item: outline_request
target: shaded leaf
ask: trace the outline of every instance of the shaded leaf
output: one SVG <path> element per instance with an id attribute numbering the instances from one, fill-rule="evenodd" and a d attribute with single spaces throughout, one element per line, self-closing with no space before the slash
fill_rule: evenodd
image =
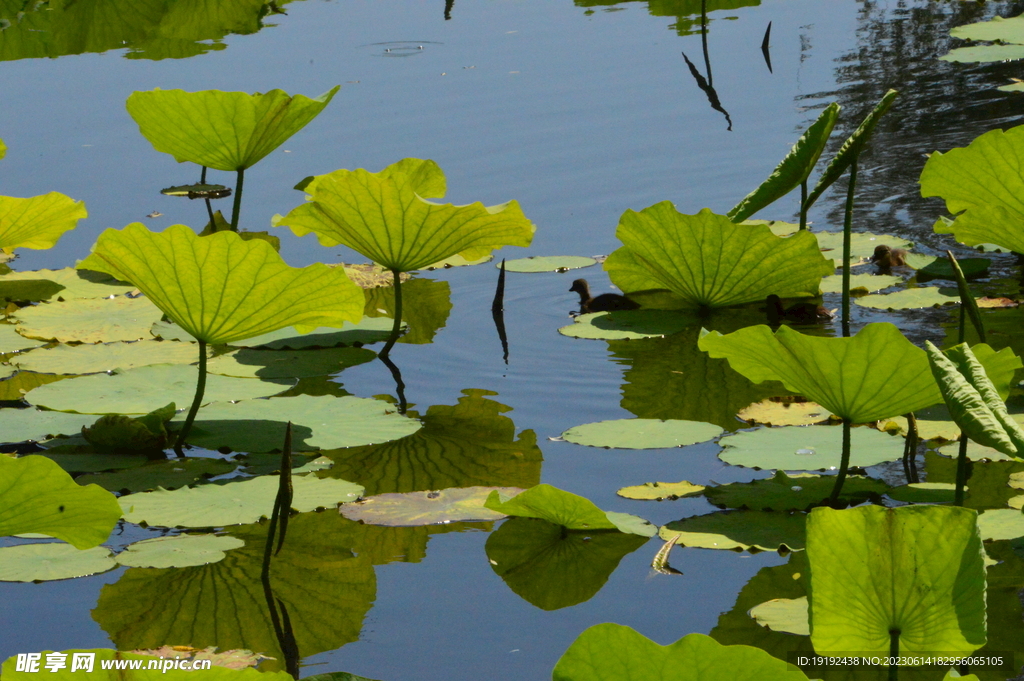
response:
<path id="1" fill-rule="evenodd" d="M 839 467 L 842 447 L 842 429 L 837 426 L 788 426 L 780 428 L 764 428 L 753 431 L 736 433 L 722 438 L 718 443 L 724 448 L 718 457 L 730 464 L 765 469 L 792 470 L 834 470 Z M 904 446 L 903 439 L 862 426 L 851 431 L 852 448 L 850 466 L 866 467 L 889 461 L 894 461 L 902 457 Z"/>
<path id="2" fill-rule="evenodd" d="M 768 551 L 775 551 L 784 546 L 791 550 L 802 550 L 805 544 L 805 515 L 801 513 L 792 514 L 760 511 L 725 511 L 690 517 L 668 523 L 660 529 L 659 536 L 666 541 L 675 539 L 676 544 L 691 547 L 725 550 L 749 550 L 753 548 Z"/>
<path id="3" fill-rule="evenodd" d="M 782 471 L 777 471 L 772 478 L 743 483 L 736 483 L 706 488 L 705 495 L 709 502 L 723 508 L 730 508 L 779 511 L 803 511 L 828 499 L 835 484 L 834 478 L 807 474 L 790 476 Z M 880 501 L 880 496 L 889 490 L 889 486 L 883 482 L 862 476 L 849 476 L 844 483 L 840 497 L 847 504 L 856 505 L 869 500 Z"/>

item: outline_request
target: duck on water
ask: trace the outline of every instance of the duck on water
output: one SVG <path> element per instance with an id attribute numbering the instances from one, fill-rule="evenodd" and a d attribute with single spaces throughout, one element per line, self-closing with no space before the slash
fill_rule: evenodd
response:
<path id="1" fill-rule="evenodd" d="M 580 311 L 584 313 L 640 309 L 639 304 L 623 295 L 611 293 L 605 293 L 592 297 L 587 280 L 581 278 L 574 281 L 568 291 L 578 293 L 580 297 Z"/>

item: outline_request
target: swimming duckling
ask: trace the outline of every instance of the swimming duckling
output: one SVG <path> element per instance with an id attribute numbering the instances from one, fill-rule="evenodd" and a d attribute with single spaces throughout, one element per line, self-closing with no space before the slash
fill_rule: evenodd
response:
<path id="1" fill-rule="evenodd" d="M 907 251 L 903 249 L 894 249 L 887 245 L 879 245 L 875 249 L 870 261 L 876 265 L 881 271 L 888 271 L 894 266 L 906 266 L 906 261 Z"/>
<path id="2" fill-rule="evenodd" d="M 835 311 L 830 311 L 820 305 L 804 302 L 798 303 L 788 308 L 783 308 L 780 297 L 772 293 L 766 299 L 766 309 L 769 325 L 776 326 L 785 321 L 801 324 L 811 324 L 831 320 Z"/>
<path id="3" fill-rule="evenodd" d="M 639 309 L 641 305 L 620 294 L 605 293 L 592 298 L 587 280 L 581 278 L 574 281 L 569 291 L 578 293 L 580 297 L 580 309 L 583 313 Z"/>

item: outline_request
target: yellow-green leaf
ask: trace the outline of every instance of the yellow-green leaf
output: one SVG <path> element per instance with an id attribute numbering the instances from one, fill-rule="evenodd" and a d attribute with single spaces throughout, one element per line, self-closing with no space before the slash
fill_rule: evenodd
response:
<path id="1" fill-rule="evenodd" d="M 0 251 L 10 253 L 16 248 L 28 248 L 41 250 L 51 248 L 65 232 L 75 228 L 79 220 L 88 216 L 84 203 L 56 192 L 46 194 L 29 198 L 20 198 L 0 196 Z"/>

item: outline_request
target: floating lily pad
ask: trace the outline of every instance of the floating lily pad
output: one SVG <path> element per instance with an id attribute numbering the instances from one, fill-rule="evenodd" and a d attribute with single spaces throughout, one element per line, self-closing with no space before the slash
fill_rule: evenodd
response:
<path id="1" fill-rule="evenodd" d="M 967 456 L 970 460 L 975 461 L 989 460 L 992 461 L 1015 461 L 1015 458 L 969 440 L 967 448 Z M 956 458 L 959 454 L 959 442 L 939 447 L 939 452 L 943 455 L 950 458 Z"/>
<path id="2" fill-rule="evenodd" d="M 256 478 L 219 485 L 205 485 L 194 488 L 183 488 L 173 491 L 160 490 L 123 496 L 118 499 L 126 521 L 154 526 L 177 527 L 216 527 L 256 522 L 271 515 L 279 484 L 278 476 L 262 476 Z M 363 488 L 347 481 L 334 479 L 321 479 L 306 475 L 292 476 L 293 496 L 291 508 L 300 512 L 336 507 L 340 503 L 353 501 L 361 495 Z"/>
<path id="3" fill-rule="evenodd" d="M 892 248 L 909 249 L 914 243 L 892 235 L 855 232 L 851 234 L 851 263 L 855 265 L 859 260 L 865 261 L 871 256 L 878 245 L 887 245 Z M 843 232 L 813 232 L 821 249 L 832 249 L 826 251 L 824 255 L 833 259 L 836 267 L 842 267 L 843 241 Z"/>
<path id="4" fill-rule="evenodd" d="M 80 476 L 75 480 L 80 484 L 97 484 L 107 490 L 118 492 L 126 491 L 132 493 L 153 490 L 159 488 L 171 490 L 190 485 L 205 478 L 232 472 L 238 467 L 235 463 L 219 459 L 201 458 L 178 458 L 170 460 L 159 461 L 119 471 Z"/>
<path id="5" fill-rule="evenodd" d="M 11 365 L 5 364 L 0 364 L 0 379 L 4 379 L 9 377 L 13 375 L 17 370 L 17 368 Z"/>
<path id="6" fill-rule="evenodd" d="M 890 498 L 910 503 L 939 503 L 954 502 L 956 485 L 950 483 L 926 482 L 924 483 L 912 483 L 902 486 L 893 488 L 887 493 Z"/>
<path id="7" fill-rule="evenodd" d="M 210 564 L 225 559 L 226 551 L 244 546 L 244 540 L 230 536 L 204 535 L 180 535 L 162 537 L 136 542 L 127 546 L 126 550 L 116 555 L 115 560 L 119 564 L 131 567 L 150 568 L 178 568 Z"/>
<path id="8" fill-rule="evenodd" d="M 186 197 L 190 199 L 218 199 L 225 198 L 231 195 L 231 189 L 223 185 L 216 184 L 196 183 L 197 184 L 182 185 L 169 187 L 161 190 L 160 193 L 167 196 Z"/>
<path id="9" fill-rule="evenodd" d="M 0 409 L 0 441 L 12 443 L 30 441 L 41 441 L 61 435 L 79 434 L 82 427 L 91 425 L 98 419 L 97 415 L 88 415 L 42 410 L 30 407 L 26 409 L 16 409 L 10 408 Z"/>
<path id="10" fill-rule="evenodd" d="M 75 449 L 86 450 L 79 453 L 63 451 L 58 447 L 56 451 L 46 450 L 35 455 L 45 457 L 57 463 L 62 469 L 71 474 L 88 473 L 127 469 L 144 465 L 152 461 L 146 457 L 95 453 L 91 447 L 80 447 Z"/>
<path id="11" fill-rule="evenodd" d="M 710 440 L 722 434 L 723 428 L 713 424 L 682 420 L 638 419 L 619 419 L 576 426 L 564 432 L 561 437 L 568 442 L 594 447 L 629 449 L 652 449 L 680 447 Z"/>
<path id="12" fill-rule="evenodd" d="M 789 633 L 801 636 L 810 636 L 810 631 L 808 610 L 809 606 L 807 596 L 795 599 L 774 599 L 758 605 L 750 610 L 749 614 L 760 625 L 773 631 Z"/>
<path id="13" fill-rule="evenodd" d="M 73 346 L 61 345 L 18 355 L 12 359 L 20 369 L 42 373 L 80 375 L 159 364 L 190 364 L 199 361 L 195 345 L 170 341 L 143 340 L 129 343 L 107 343 Z"/>
<path id="14" fill-rule="evenodd" d="M 798 232 L 800 227 L 799 223 L 795 223 L 776 220 L 760 219 L 748 219 L 740 222 L 739 224 L 750 225 L 754 225 L 763 224 L 769 227 L 773 234 L 780 236 L 785 236 Z"/>
<path id="15" fill-rule="evenodd" d="M 691 483 L 687 481 L 683 481 L 676 483 L 650 482 L 639 485 L 620 488 L 616 493 L 625 498 L 640 500 L 663 500 L 668 499 L 672 500 L 683 497 L 696 495 L 705 490 L 704 486 Z"/>
<path id="16" fill-rule="evenodd" d="M 5 281 L 0 277 L 0 301 L 36 302 L 48 300 L 52 298 L 64 288 L 59 285 L 50 281 L 40 279 L 15 281 Z"/>
<path id="17" fill-rule="evenodd" d="M 753 548 L 774 552 L 784 546 L 792 550 L 802 550 L 805 544 L 805 513 L 793 514 L 757 511 L 726 511 L 692 517 L 668 523 L 660 529 L 659 536 L 666 541 L 674 538 L 677 544 L 690 547 L 731 550 L 739 549 L 746 550 Z"/>
<path id="18" fill-rule="evenodd" d="M 525 258 L 509 260 L 505 262 L 505 269 L 509 272 L 533 273 L 540 272 L 563 272 L 574 269 L 583 268 L 598 264 L 594 258 L 579 256 L 532 256 Z"/>
<path id="19" fill-rule="evenodd" d="M 833 470 L 839 468 L 842 445 L 842 431 L 841 427 L 821 426 L 765 428 L 750 432 L 742 432 L 722 438 L 719 443 L 724 448 L 718 457 L 733 465 L 765 469 L 794 470 Z M 869 428 L 861 427 L 852 429 L 851 438 L 852 448 L 850 466 L 865 467 L 902 458 L 904 446 L 903 439 Z"/>
<path id="20" fill-rule="evenodd" d="M 228 343 L 233 347 L 299 350 L 309 348 L 328 348 L 358 344 L 367 344 L 386 340 L 390 333 L 394 320 L 386 317 L 373 318 L 365 317 L 357 325 L 347 322 L 340 328 L 320 327 L 308 333 L 299 334 L 294 328 L 286 328 L 251 338 Z M 151 328 L 152 335 L 167 340 L 193 340 L 189 334 L 173 323 L 158 322 Z"/>
<path id="21" fill-rule="evenodd" d="M 388 403 L 367 398 L 299 395 L 268 400 L 247 400 L 236 403 L 221 402 L 199 409 L 194 432 L 187 440 L 192 444 L 214 450 L 226 446 L 236 451 L 263 452 L 279 449 L 284 439 L 285 424 L 290 421 L 296 426 L 303 426 L 311 430 L 309 434 L 293 434 L 293 450 L 331 449 L 379 443 L 398 439 L 416 432 L 422 425 L 419 421 L 400 414 Z"/>
<path id="22" fill-rule="evenodd" d="M 1020 510 L 1012 509 L 997 509 L 995 510 L 988 510 L 978 515 L 977 525 L 983 540 L 1000 540 L 1013 539 L 1024 536 L 1024 515 Z"/>
<path id="23" fill-rule="evenodd" d="M 258 350 L 245 348 L 214 358 L 208 362 L 207 369 L 209 373 L 239 377 L 278 378 L 298 378 L 331 375 L 349 367 L 373 360 L 376 356 L 374 352 L 360 348 L 330 348 L 295 351 L 269 350 Z"/>
<path id="24" fill-rule="evenodd" d="M 454 267 L 471 266 L 482 264 L 493 260 L 494 256 L 490 254 L 476 259 L 468 260 L 461 255 L 457 254 L 440 260 L 420 269 L 430 271 L 440 269 L 446 269 Z"/>
<path id="25" fill-rule="evenodd" d="M 43 343 L 37 340 L 27 338 L 18 333 L 14 325 L 0 323 L 0 353 L 10 353 L 41 346 Z"/>
<path id="26" fill-rule="evenodd" d="M 517 488 L 469 487 L 425 492 L 385 493 L 340 506 L 340 513 L 347 518 L 372 525 L 397 526 L 415 526 L 464 521 L 489 521 L 504 518 L 505 514 L 484 508 L 484 503 L 491 492 L 497 490 L 506 495 L 512 496 L 522 492 Z"/>
<path id="27" fill-rule="evenodd" d="M 759 423 L 778 426 L 804 426 L 826 421 L 833 415 L 817 403 L 804 401 L 805 402 L 782 401 L 770 398 L 753 404 L 738 412 L 737 416 L 742 420 L 752 423 Z"/>
<path id="28" fill-rule="evenodd" d="M 577 316 L 574 324 L 559 328 L 559 334 L 577 338 L 607 340 L 627 340 L 662 337 L 676 333 L 695 323 L 695 318 L 682 312 L 663 310 L 629 310 L 625 311 L 589 313 Z"/>
<path id="29" fill-rule="evenodd" d="M 564 527 L 569 530 L 609 530 L 618 529 L 623 532 L 647 535 L 649 523 L 642 521 L 632 527 L 625 514 L 617 514 L 614 519 L 587 499 L 546 484 L 540 484 L 510 498 L 506 498 L 497 491 L 491 493 L 485 504 L 486 508 L 515 517 L 539 518 Z"/>
<path id="30" fill-rule="evenodd" d="M 27 393 L 37 387 L 70 378 L 64 375 L 42 374 L 25 371 L 19 371 L 11 377 L 0 381 L 0 401 L 21 401 Z"/>
<path id="31" fill-rule="evenodd" d="M 959 296 L 955 293 L 955 289 L 944 289 L 936 287 L 920 287 L 901 290 L 888 294 L 873 294 L 856 298 L 856 304 L 866 307 L 877 309 L 894 310 L 936 307 L 960 302 Z"/>
<path id="32" fill-rule="evenodd" d="M 850 289 L 852 295 L 860 295 L 881 290 L 903 282 L 903 278 L 893 275 L 856 274 L 851 276 Z M 822 279 L 820 289 L 822 293 L 842 293 L 842 275 L 831 275 Z"/>
<path id="33" fill-rule="evenodd" d="M 960 435 L 959 427 L 953 422 L 945 404 L 939 404 L 915 411 L 916 423 L 919 439 L 924 440 L 937 440 L 954 441 L 959 439 Z M 888 418 L 880 422 L 880 427 L 885 430 L 890 430 L 894 429 L 901 434 L 907 434 L 909 425 L 906 418 L 902 416 Z"/>
<path id="34" fill-rule="evenodd" d="M 168 365 L 154 365 L 106 374 L 99 374 L 69 379 L 37 388 L 29 392 L 25 398 L 31 404 L 56 410 L 98 414 L 145 414 L 160 408 L 172 401 L 178 404 L 190 404 L 194 396 L 198 370 L 196 366 Z M 258 380 L 209 375 L 206 382 L 205 398 L 207 402 L 250 399 L 270 396 L 287 390 L 295 382 L 282 379 Z"/>
<path id="35" fill-rule="evenodd" d="M 921 282 L 931 279 L 940 279 L 955 280 L 955 274 L 947 257 L 926 256 L 909 252 L 906 258 L 907 264 L 917 270 L 917 280 Z M 990 258 L 958 258 L 957 263 L 966 278 L 977 277 L 987 273 L 992 262 Z"/>
<path id="36" fill-rule="evenodd" d="M 64 287 L 56 294 L 57 299 L 68 301 L 76 299 L 105 298 L 112 296 L 122 296 L 135 290 L 135 286 L 130 283 L 118 281 L 105 273 L 71 268 L 65 268 L 57 270 L 40 269 L 42 270 L 13 272 L 0 276 L 0 283 L 33 280 L 47 280 Z"/>
<path id="37" fill-rule="evenodd" d="M 149 338 L 152 325 L 161 318 L 162 312 L 146 298 L 135 298 L 117 297 L 112 299 L 91 299 L 49 303 L 21 309 L 17 314 L 19 333 L 25 336 L 49 341 L 93 343 L 101 342 L 132 341 Z"/>
<path id="38" fill-rule="evenodd" d="M 1021 17 L 1004 18 L 996 16 L 989 20 L 955 27 L 949 31 L 952 37 L 968 40 L 995 41 L 994 45 L 978 45 L 956 48 L 940 58 L 945 61 L 967 63 L 1010 61 L 1024 58 L 1024 34 L 1021 27 L 1024 23 Z"/>
<path id="39" fill-rule="evenodd" d="M 744 483 L 735 483 L 707 488 L 704 493 L 709 502 L 723 508 L 781 511 L 803 511 L 828 499 L 835 485 L 835 480 L 832 476 L 802 475 L 788 476 L 785 472 L 779 471 L 771 478 Z M 861 476 L 847 476 L 840 498 L 850 505 L 856 505 L 870 499 L 877 499 L 890 488 L 884 482 Z"/>
<path id="40" fill-rule="evenodd" d="M 0 581 L 17 582 L 48 581 L 75 578 L 105 572 L 117 566 L 108 548 L 98 546 L 93 548 L 81 550 L 65 543 L 34 543 L 0 548 Z"/>

